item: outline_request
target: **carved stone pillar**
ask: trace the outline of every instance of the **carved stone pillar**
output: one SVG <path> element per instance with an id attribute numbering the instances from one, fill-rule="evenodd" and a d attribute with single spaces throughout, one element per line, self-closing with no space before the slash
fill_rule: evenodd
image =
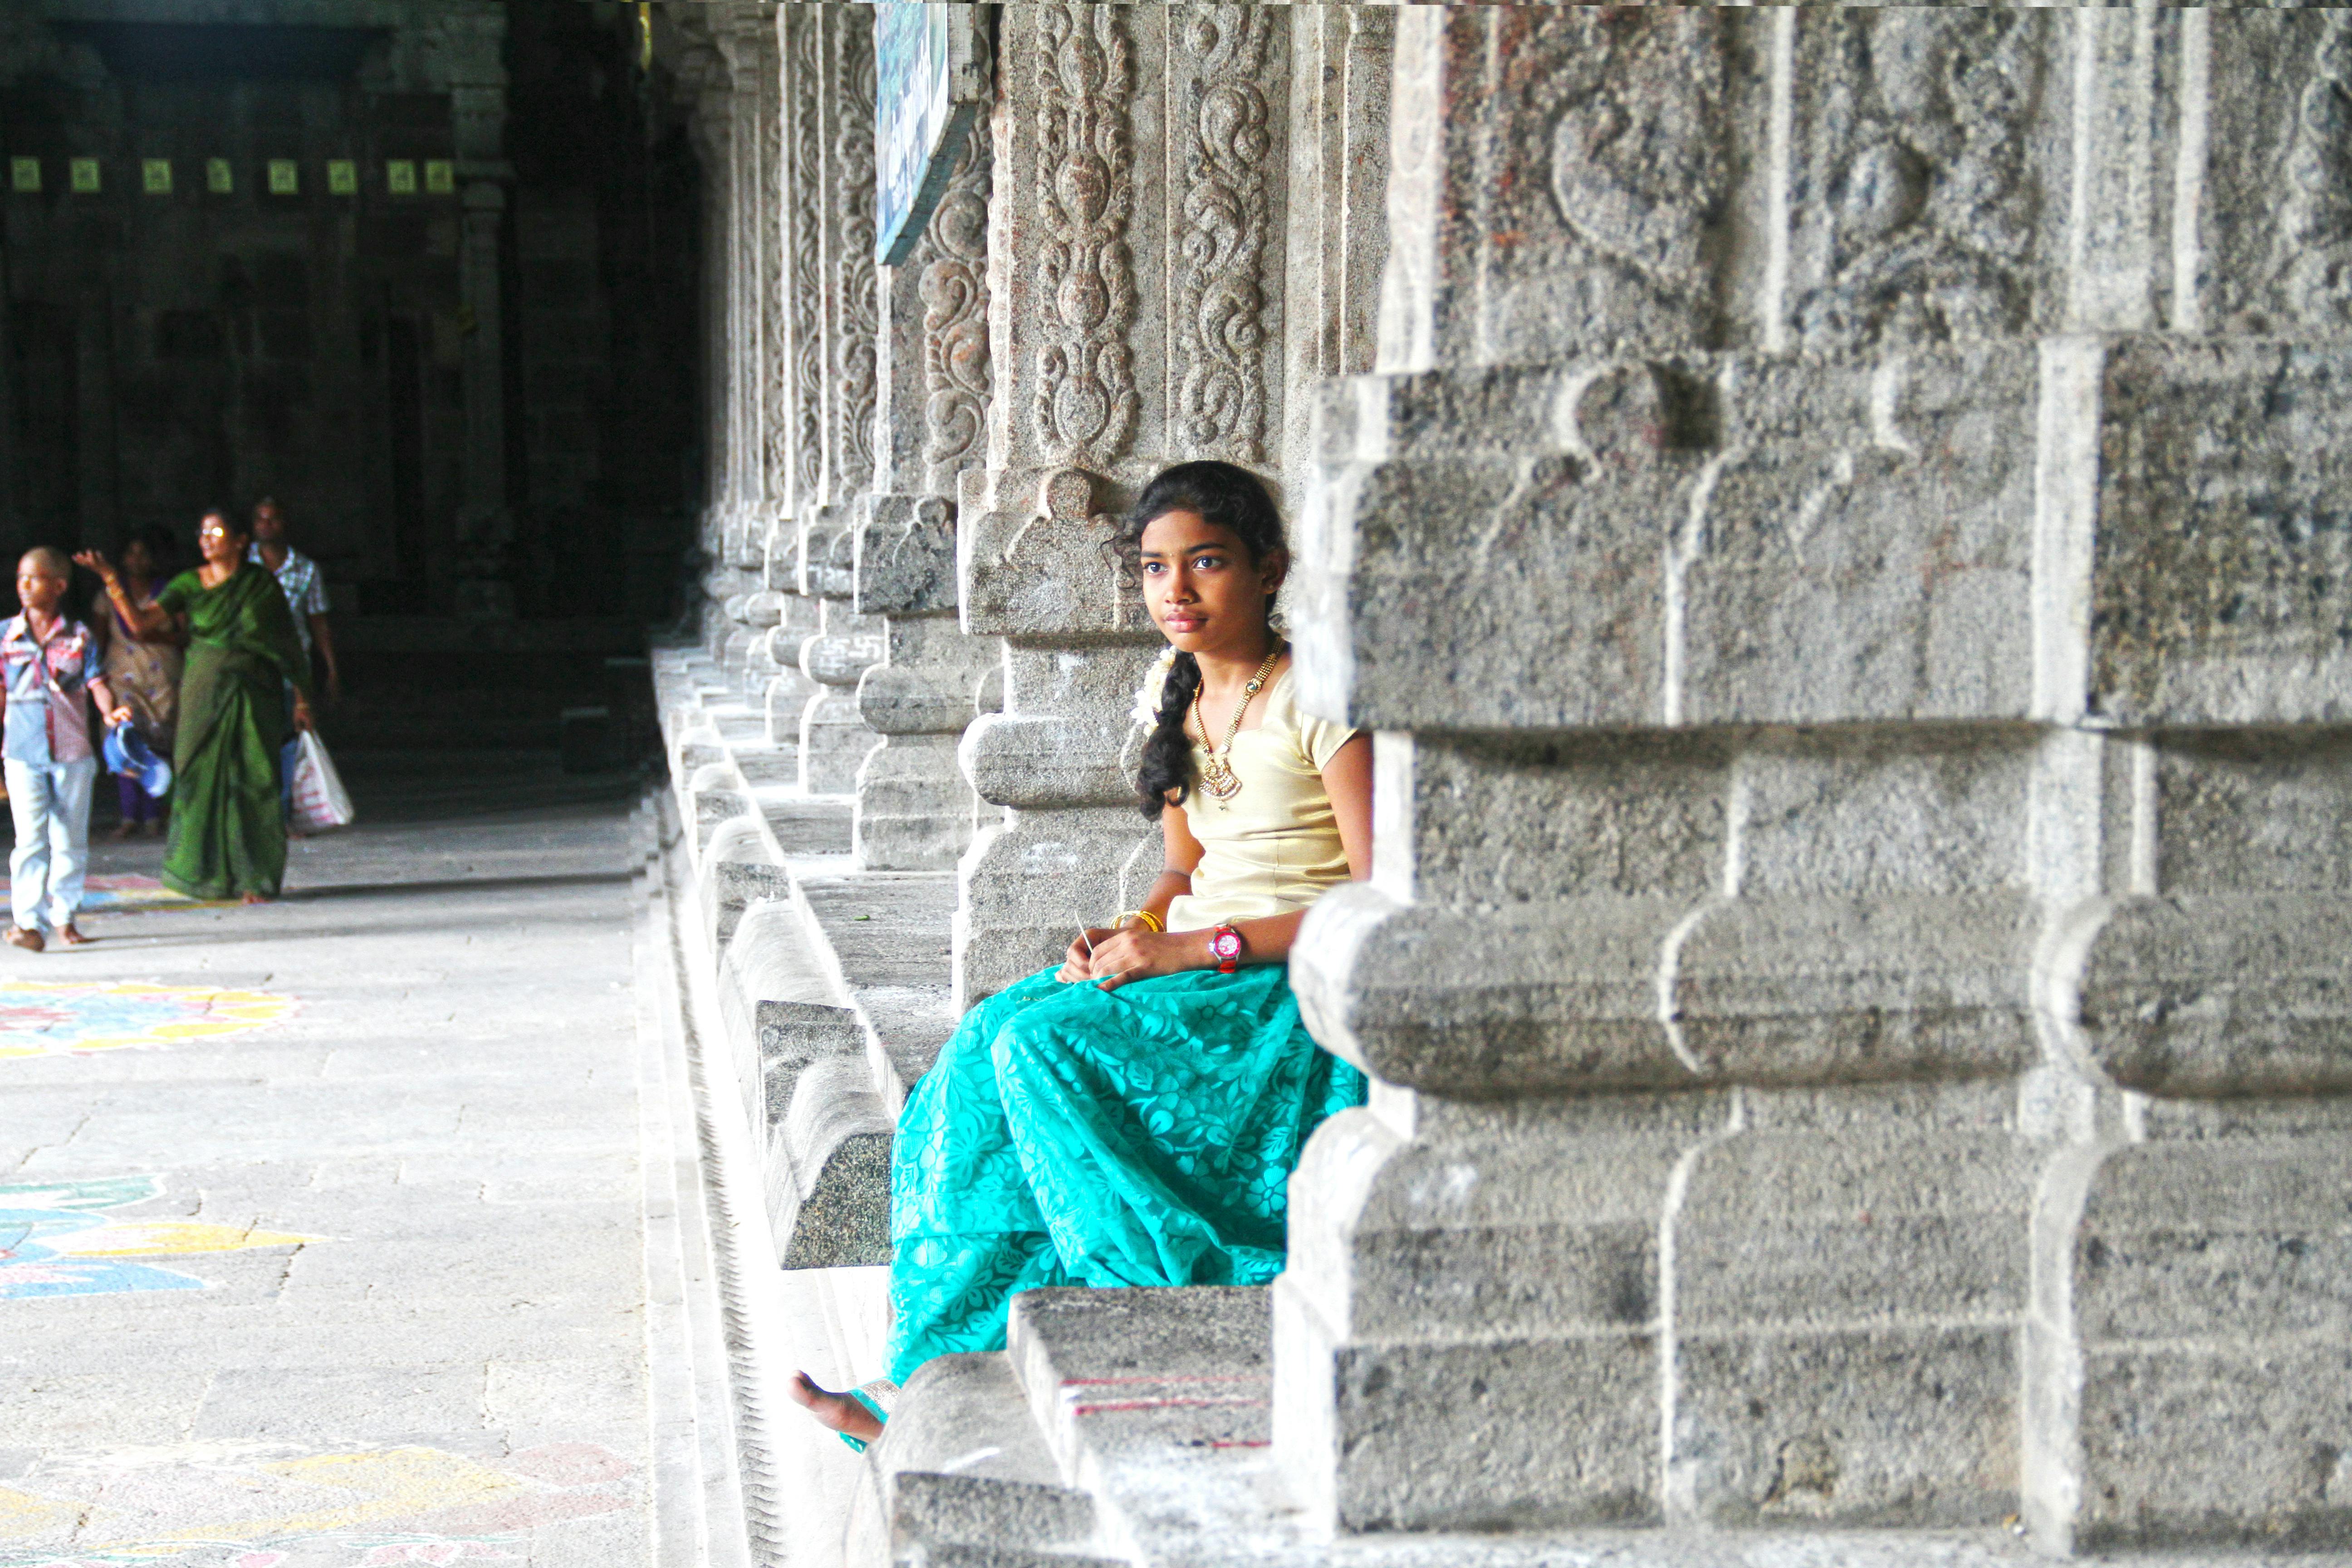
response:
<path id="1" fill-rule="evenodd" d="M 462 384 L 466 424 L 461 500 L 457 515 L 455 593 L 457 613 L 471 618 L 510 618 L 514 611 L 513 589 L 503 579 L 504 555 L 513 538 L 513 520 L 508 501 L 502 228 L 512 170 L 504 154 L 507 80 L 501 59 L 505 18 L 498 10 L 467 8 L 450 16 L 447 41 L 454 142 L 463 207 L 458 260 L 463 337 Z"/>
<path id="2" fill-rule="evenodd" d="M 957 545 L 963 627 L 1003 638 L 1004 710 L 975 721 L 961 751 L 975 790 L 1005 815 L 982 831 L 963 862 L 956 937 L 959 997 L 969 1004 L 1059 956 L 1073 920 L 1113 912 L 1123 867 L 1148 845 L 1122 756 L 1134 697 L 1159 637 L 1103 547 L 1116 514 L 1157 469 L 1178 458 L 1215 457 L 1268 468 L 1282 431 L 1283 247 L 1291 16 L 1281 7 L 1140 7 L 1041 4 L 1003 12 L 989 232 L 991 335 L 996 380 L 984 473 L 968 483 Z"/>
<path id="3" fill-rule="evenodd" d="M 821 630 L 803 645 L 802 670 L 819 689 L 808 699 L 801 719 L 802 785 L 808 794 L 850 794 L 864 759 L 878 742 L 859 716 L 856 692 L 865 670 L 882 660 L 884 646 L 879 620 L 854 610 L 854 511 L 875 485 L 878 294 L 875 248 L 874 58 L 869 8 L 814 6 L 812 133 L 819 194 L 813 223 L 816 275 L 814 447 L 798 456 L 798 469 L 814 479 L 805 497 L 796 491 L 799 588 L 821 605 Z"/>
<path id="4" fill-rule="evenodd" d="M 738 283 L 731 268 L 733 95 L 725 57 L 706 29 L 709 19 L 701 9 L 679 7 L 659 17 L 670 46 L 662 56 L 682 95 L 692 104 L 688 128 L 702 173 L 704 287 L 702 311 L 705 399 L 705 497 L 696 553 L 701 595 L 698 624 L 707 653 L 721 658 L 732 626 L 723 606 L 744 591 L 727 550 L 724 520 L 730 504 L 728 448 L 732 414 L 730 327 L 732 318 L 730 298 Z"/>
<path id="5" fill-rule="evenodd" d="M 1317 1037 L 1383 1079 L 1372 1104 L 1319 1131 L 1292 1184 L 1291 1267 L 1276 1289 L 1276 1458 L 1310 1511 L 1342 1529 L 1991 1527 L 2020 1514 L 2043 1548 L 2341 1540 L 2352 1396 L 2340 1302 L 2352 1064 L 2352 871 L 2333 826 L 2352 805 L 2344 531 L 2314 521 L 2352 515 L 2352 346 L 2331 247 L 2345 244 L 2338 14 L 1903 9 L 1407 7 L 1398 16 L 1383 364 L 1326 396 L 1296 605 L 1304 702 L 1379 731 L 1377 873 L 1317 905 L 1291 960 Z"/>
<path id="6" fill-rule="evenodd" d="M 741 203 L 735 228 L 740 306 L 735 314 L 736 415 L 740 433 L 730 448 L 739 497 L 726 537 L 727 561 L 745 584 L 741 601 L 730 613 L 748 633 L 740 679 L 747 696 L 763 698 L 780 668 L 770 633 L 783 616 L 781 599 L 764 581 L 765 562 L 782 499 L 771 461 L 775 428 L 782 423 L 774 374 L 782 353 L 777 336 L 781 290 L 781 87 L 775 14 L 766 5 L 742 5 L 729 16 L 726 35 L 733 89 L 738 200 Z"/>
<path id="7" fill-rule="evenodd" d="M 1387 195 L 1391 131 L 1389 113 L 1395 7 L 1355 5 L 1309 7 L 1297 13 L 1293 58 L 1293 121 L 1314 132 L 1294 136 L 1290 152 L 1289 248 L 1286 344 L 1286 384 L 1302 394 L 1285 400 L 1281 470 L 1293 508 L 1307 494 L 1314 458 L 1310 437 L 1315 397 L 1305 394 L 1319 381 L 1373 369 L 1381 283 L 1387 256 Z"/>
<path id="8" fill-rule="evenodd" d="M 858 689 L 859 715 L 885 742 L 866 757 L 859 774 L 853 842 L 862 866 L 879 870 L 950 871 L 972 837 L 976 800 L 957 760 L 958 742 L 977 710 L 981 684 L 1002 659 L 996 640 L 965 636 L 956 619 L 955 500 L 961 474 L 980 465 L 991 382 L 986 315 L 986 232 L 990 179 L 990 142 L 984 126 L 974 128 L 946 191 L 908 264 L 882 269 L 877 488 L 859 514 L 855 539 L 855 608 L 884 619 L 885 659 L 865 672 Z"/>
<path id="9" fill-rule="evenodd" d="M 799 569 L 802 514 L 817 504 L 822 491 L 822 294 L 820 268 L 823 182 L 819 100 L 823 74 L 818 6 L 778 5 L 772 11 L 777 71 L 777 288 L 773 290 L 772 401 L 767 433 L 777 502 L 763 550 L 763 586 L 775 595 L 779 622 L 767 635 L 775 669 L 763 699 L 770 741 L 799 748 L 803 711 L 821 688 L 802 670 L 802 645 L 823 630 L 819 605 L 803 594 Z"/>
<path id="10" fill-rule="evenodd" d="M 22 537 L 25 527 L 22 471 L 18 466 L 19 433 L 18 351 L 14 337 L 13 308 L 0 310 L 0 527 L 10 531 L 13 536 Z M 14 300 L 6 251 L 0 247 L 0 300 Z"/>

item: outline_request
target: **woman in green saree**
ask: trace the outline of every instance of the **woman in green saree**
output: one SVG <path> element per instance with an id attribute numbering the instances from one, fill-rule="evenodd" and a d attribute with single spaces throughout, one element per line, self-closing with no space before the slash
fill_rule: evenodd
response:
<path id="1" fill-rule="evenodd" d="M 295 692 L 291 721 L 298 731 L 310 729 L 310 672 L 283 591 L 270 572 L 247 563 L 249 536 L 236 529 L 225 510 L 206 512 L 197 533 L 203 566 L 177 576 L 149 604 L 132 604 L 115 567 L 97 552 L 84 552 L 76 561 L 100 575 L 116 613 L 142 639 L 162 641 L 184 631 L 188 642 L 173 754 L 174 802 L 162 879 L 173 890 L 198 899 L 264 902 L 280 892 L 287 855 L 287 826 L 280 799 L 278 760 L 286 722 L 283 690 L 290 681 Z"/>

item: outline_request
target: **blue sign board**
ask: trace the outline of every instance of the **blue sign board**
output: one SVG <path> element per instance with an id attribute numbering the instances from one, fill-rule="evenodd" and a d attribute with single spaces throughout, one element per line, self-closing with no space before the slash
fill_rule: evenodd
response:
<path id="1" fill-rule="evenodd" d="M 924 3 L 920 0 L 879 0 L 875 19 L 877 102 L 877 254 L 884 265 L 900 265 L 909 258 L 951 174 L 981 96 L 974 33 L 977 7 L 969 4 Z"/>

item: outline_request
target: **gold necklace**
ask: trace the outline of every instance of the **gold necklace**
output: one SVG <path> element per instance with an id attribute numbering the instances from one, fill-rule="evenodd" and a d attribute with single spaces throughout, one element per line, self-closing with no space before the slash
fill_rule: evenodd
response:
<path id="1" fill-rule="evenodd" d="M 1241 791 L 1243 781 L 1226 761 L 1249 703 L 1262 689 L 1268 675 L 1283 651 L 1283 644 L 1278 640 L 1256 673 L 1245 685 L 1240 703 L 1236 705 L 1221 752 L 1208 742 L 1210 734 L 1202 708 L 1202 689 L 1196 687 L 1192 707 L 1206 755 L 1201 769 L 1201 786 L 1210 795 L 1220 802 L 1228 801 Z"/>

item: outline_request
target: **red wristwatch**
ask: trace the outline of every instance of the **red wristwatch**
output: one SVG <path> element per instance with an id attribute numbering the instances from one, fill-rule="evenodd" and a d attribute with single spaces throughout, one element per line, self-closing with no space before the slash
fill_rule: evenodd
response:
<path id="1" fill-rule="evenodd" d="M 1211 953 L 1216 959 L 1218 973 L 1228 974 L 1235 972 L 1244 949 L 1243 939 L 1237 929 L 1230 923 L 1218 925 L 1212 933 L 1210 943 Z"/>

